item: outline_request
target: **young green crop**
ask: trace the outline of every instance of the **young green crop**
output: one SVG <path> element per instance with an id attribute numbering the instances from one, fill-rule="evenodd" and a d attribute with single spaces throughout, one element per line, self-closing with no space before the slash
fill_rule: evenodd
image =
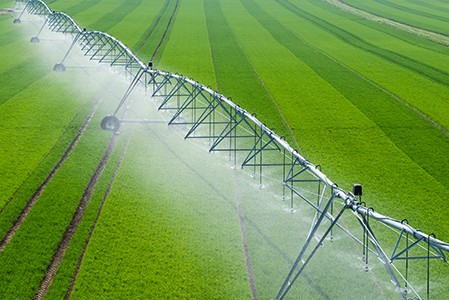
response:
<path id="1" fill-rule="evenodd" d="M 447 23 L 449 19 L 447 15 L 449 11 L 449 5 L 440 1 L 426 1 L 425 4 L 421 3 L 411 3 L 411 1 L 387 1 L 385 0 L 373 1 L 345 0 L 345 2 L 351 5 L 365 10 L 369 12 L 413 26 L 448 35 Z"/>
<path id="2" fill-rule="evenodd" d="M 420 172 L 421 167 L 438 182 L 443 184 L 434 185 L 432 179 L 428 184 L 439 190 L 430 196 L 438 205 L 445 206 L 444 197 L 439 196 L 447 193 L 444 187 L 447 177 L 440 165 L 448 154 L 448 140 L 443 133 L 436 129 L 408 106 L 402 104 L 391 94 L 366 79 L 324 52 L 299 38 L 301 32 L 298 28 L 294 29 L 291 22 L 281 22 L 269 15 L 275 12 L 279 16 L 283 12 L 271 9 L 269 13 L 259 8 L 254 1 L 242 1 L 249 4 L 246 7 L 252 14 L 276 40 L 287 48 L 299 59 L 305 62 L 319 75 L 330 84 L 362 113 L 381 129 L 389 140 L 394 143 L 391 147 L 397 147 L 406 154 L 405 159 L 411 158 L 407 173 Z M 371 148 L 380 141 L 372 140 L 360 134 L 351 134 L 351 128 L 341 131 L 331 129 L 341 127 L 333 119 L 319 118 L 319 127 L 310 127 L 311 124 L 305 124 L 313 133 L 315 144 L 307 147 L 309 149 L 325 147 L 329 152 L 325 155 L 331 158 L 324 163 L 332 167 L 328 174 L 332 174 L 344 160 L 348 173 L 358 165 L 363 170 L 373 179 L 386 171 L 379 168 L 377 163 L 363 168 L 366 150 L 354 156 L 352 149 L 357 149 L 358 145 L 365 144 L 365 147 Z M 401 172 L 399 176 L 391 175 L 395 179 L 386 177 L 384 183 L 375 188 L 376 192 L 383 190 L 391 192 L 396 187 L 401 187 L 401 192 L 406 199 L 413 198 L 414 193 L 402 188 L 406 182 L 411 182 Z M 287 7 L 293 13 L 304 18 L 309 22 L 319 25 L 320 29 L 339 35 L 338 27 L 302 11 L 296 6 L 286 3 Z M 428 196 L 427 191 L 409 202 L 411 207 L 416 207 L 422 198 Z M 301 115 L 301 111 L 292 109 L 287 113 L 297 117 Z M 447 235 L 447 226 L 443 224 L 439 230 L 442 235 Z M 428 160 L 428 155 L 430 148 L 433 156 L 440 157 L 434 160 Z M 349 140 L 343 144 L 335 143 L 341 139 Z M 318 150 L 308 151 L 314 158 Z M 340 110 L 338 101 L 335 106 L 337 115 Z M 393 202 L 388 211 L 395 209 Z M 366 184 L 371 185 L 371 180 L 367 178 Z M 382 205 L 379 198 L 375 205 Z M 430 220 L 430 214 L 421 210 L 420 214 L 427 213 Z M 335 146 L 326 146 L 329 141 Z M 380 171 L 379 175 L 375 176 L 376 170 Z M 316 135 L 317 131 L 324 134 Z M 304 130 L 300 134 L 307 134 Z M 283 20 L 292 20 L 286 17 Z M 354 116 L 354 121 L 359 118 Z M 420 164 L 417 169 L 415 164 Z M 359 172 L 354 169 L 355 174 Z M 430 226 L 423 224 L 419 226 Z"/>
<path id="3" fill-rule="evenodd" d="M 159 63 L 162 68 L 174 73 L 179 73 L 189 77 L 193 77 L 197 81 L 211 87 L 216 88 L 215 72 L 211 55 L 211 49 L 208 32 L 206 25 L 206 18 L 203 3 L 193 0 L 183 0 L 177 16 L 177 22 L 174 22 L 168 45 L 165 49 Z M 174 45 L 171 41 L 177 41 Z M 190 24 L 186 27 L 184 24 Z"/>
<path id="4" fill-rule="evenodd" d="M 55 1 L 51 3 L 47 1 L 46 3 L 52 7 L 55 11 L 61 11 L 68 14 L 68 15 L 73 16 L 78 13 L 80 12 L 87 11 L 89 10 L 103 0 L 84 0 L 82 1 Z"/>
<path id="5" fill-rule="evenodd" d="M 55 250 L 92 173 L 92 168 L 98 164 L 98 155 L 102 154 L 105 140 L 98 136 L 98 132 L 104 133 L 98 125 L 103 115 L 110 112 L 109 103 L 115 98 L 108 95 L 112 90 L 103 90 L 104 84 L 99 78 L 91 78 L 79 88 L 80 78 L 88 78 L 86 73 L 89 69 L 63 73 L 52 72 L 41 78 L 31 70 L 51 70 L 51 59 L 37 55 L 40 48 L 45 46 L 44 42 L 31 49 L 25 47 L 17 49 L 16 53 L 32 51 L 34 59 L 25 73 L 14 80 L 35 81 L 1 105 L 2 118 L 0 135 L 4 141 L 1 148 L 8 156 L 8 160 L 3 160 L 2 172 L 6 172 L 2 179 L 2 184 L 12 182 L 14 189 L 2 189 L 5 196 L 13 196 L 7 206 L 2 206 L 0 222 L 2 238 L 33 193 L 50 172 L 86 119 L 98 97 L 107 97 L 109 101 L 104 101 L 108 108 L 98 113 L 90 125 L 95 129 L 88 129 L 74 151 L 64 163 L 38 200 L 11 241 L 0 254 L 0 276 L 3 283 L 0 288 L 0 298 L 31 298 L 35 294 Z M 51 51 L 54 56 L 59 51 Z M 17 35 L 16 39 L 23 38 Z"/>
<path id="6" fill-rule="evenodd" d="M 166 6 L 166 2 L 161 0 L 157 1 L 145 0 L 135 9 L 130 13 L 127 14 L 120 22 L 115 24 L 108 32 L 119 39 L 133 51 L 140 58 L 145 61 L 149 59 L 152 53 L 148 51 L 143 50 L 143 48 L 149 41 L 153 41 L 161 39 L 158 35 L 154 34 L 154 27 L 158 20 L 161 10 Z"/>
<path id="7" fill-rule="evenodd" d="M 0 294 L 2 298 L 30 298 L 35 294 L 49 264 L 53 254 L 62 236 L 72 217 L 77 205 L 96 166 L 104 149 L 105 141 L 97 134 L 102 130 L 95 126 L 99 122 L 99 118 L 95 118 L 94 126 L 85 132 L 76 149 L 64 164 L 42 194 L 23 224 L 10 243 L 0 255 L 2 266 L 0 273 L 3 282 L 9 282 L 0 288 Z"/>
<path id="8" fill-rule="evenodd" d="M 248 58 L 245 52 L 238 43 L 221 8 L 222 4 L 216 1 L 206 1 L 204 5 L 211 49 L 217 83 L 217 87 L 219 91 L 228 97 L 232 98 L 236 104 L 251 112 L 257 113 L 258 118 L 264 121 L 267 126 L 271 128 L 276 128 L 277 134 L 286 136 L 288 140 L 293 140 L 284 124 L 275 104 L 271 98 L 269 92 L 263 84 L 255 67 Z"/>
<path id="9" fill-rule="evenodd" d="M 399 218 L 407 217 L 412 225 L 429 232 L 434 231 L 445 241 L 449 231 L 442 212 L 447 211 L 447 137 L 430 124 L 417 110 L 447 130 L 447 65 L 449 58 L 447 49 L 407 34 L 353 17 L 321 2 L 300 0 L 258 1 L 210 1 L 182 0 L 158 66 L 183 74 L 215 87 L 251 112 L 256 112 L 259 119 L 280 134 L 294 134 L 306 156 L 313 162 L 323 164 L 323 172 L 343 187 L 349 189 L 352 182 L 363 182 L 366 202 L 382 213 Z M 88 248 L 73 295 L 80 298 L 89 296 L 132 297 L 170 294 L 185 297 L 234 298 L 250 298 L 238 216 L 233 203 L 238 193 L 226 166 L 214 173 L 202 169 L 207 160 L 189 153 L 180 137 L 177 156 L 158 143 L 157 129 L 145 128 L 137 132 Z M 102 131 L 92 130 L 82 144 L 89 147 L 78 151 L 40 201 L 22 230 L 9 247 L 18 253 L 0 255 L 1 265 L 9 258 L 5 270 L 13 270 L 21 259 L 23 263 L 13 276 L 8 277 L 6 286 L 24 288 L 30 297 L 64 227 L 95 162 L 90 153 L 102 154 L 94 136 L 104 136 Z M 260 298 L 272 298 L 298 252 L 297 234 L 292 238 L 291 230 L 302 233 L 300 214 L 285 214 L 279 194 L 271 195 L 270 201 L 261 200 L 266 191 L 254 192 L 255 183 L 242 181 L 241 197 L 251 257 Z M 66 7 L 80 23 L 106 28 L 129 45 L 141 45 L 163 3 L 157 1 L 158 8 L 146 14 L 147 1 L 128 3 L 121 1 L 60 1 L 54 3 L 55 7 Z M 105 176 L 86 214 L 86 220 L 81 224 L 49 294 L 49 298 L 61 298 L 64 294 L 107 181 Z M 299 284 L 301 294 L 310 297 L 330 289 L 337 292 L 338 286 L 328 285 L 321 290 L 315 276 L 329 276 L 321 263 L 333 257 L 324 250 Z M 58 215 L 53 219 L 36 221 L 41 213 L 54 205 L 50 199 L 61 194 L 63 187 L 71 200 L 69 206 L 52 211 Z M 28 58 L 24 56 L 18 64 L 4 60 L 0 65 L 5 75 L 18 66 L 10 78 L 24 75 L 23 67 Z M 33 91 L 24 83 L 1 94 L 19 105 L 15 92 L 25 88 L 24 96 Z M 12 47 L 11 33 L 15 32 L 11 25 L 0 28 L 0 33 L 7 43 L 4 47 Z M 46 245 L 42 250 L 24 248 L 28 237 Z M 32 227 L 41 225 L 44 232 L 36 239 L 32 234 Z M 50 113 L 58 115 L 68 124 L 69 116 L 55 109 Z M 28 282 L 23 280 L 27 264 L 33 271 Z M 185 159 L 196 159 L 202 166 L 185 164 Z M 88 171 L 79 169 L 73 161 L 86 163 Z M 75 169 L 80 178 L 71 182 L 70 175 Z M 358 288 L 374 289 L 368 283 Z M 109 176 L 113 168 L 108 166 L 106 172 Z M 341 276 L 343 284 L 351 280 Z M 89 91 L 79 96 L 89 98 Z M 100 113 L 93 122 L 99 123 Z M 205 193 L 198 197 L 198 189 Z M 112 106 L 116 103 L 107 97 Z"/>
<path id="10" fill-rule="evenodd" d="M 212 298 L 247 299 L 249 294 L 241 246 L 241 236 L 238 225 L 238 220 L 233 201 L 232 184 L 226 176 L 231 170 L 222 174 L 212 173 L 216 166 L 214 158 L 179 139 L 176 133 L 166 128 L 154 128 L 139 125 L 133 128 L 133 136 L 121 169 L 103 211 L 88 248 L 73 293 L 73 299 L 88 297 L 137 298 L 162 298 L 167 297 L 190 298 Z M 199 158 L 208 163 L 200 165 L 194 163 Z"/>
<path id="11" fill-rule="evenodd" d="M 125 150 L 126 146 L 127 137 L 123 136 L 118 141 L 106 167 L 101 175 L 90 200 L 87 206 L 83 217 L 73 237 L 61 263 L 56 273 L 52 283 L 45 297 L 47 299 L 62 299 L 67 295 L 69 287 L 74 279 L 78 264 L 82 263 L 83 254 L 90 241 L 91 234 L 94 232 L 97 220 L 102 210 L 102 205 L 107 199 L 106 191 L 111 183 L 120 159 L 121 153 Z"/>

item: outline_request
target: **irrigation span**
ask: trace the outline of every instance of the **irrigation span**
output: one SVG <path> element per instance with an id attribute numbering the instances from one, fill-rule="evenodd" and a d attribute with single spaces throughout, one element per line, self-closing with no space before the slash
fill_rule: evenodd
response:
<path id="1" fill-rule="evenodd" d="M 340 272 L 336 265 L 345 265 L 355 273 L 346 275 L 347 290 L 350 294 L 355 284 L 360 285 L 360 281 L 369 282 L 362 290 L 368 298 L 375 294 L 387 299 L 392 295 L 402 299 L 429 299 L 432 289 L 438 289 L 440 280 L 431 271 L 431 261 L 438 260 L 446 261 L 449 244 L 439 240 L 432 234 L 427 234 L 412 227 L 406 219 L 396 220 L 384 215 L 365 205 L 362 200 L 362 187 L 356 183 L 351 193 L 341 189 L 320 171 L 320 167 L 311 163 L 288 144 L 285 139 L 268 128 L 252 114 L 235 104 L 231 100 L 209 88 L 189 78 L 152 68 L 152 63 L 145 64 L 121 42 L 107 33 L 82 29 L 70 16 L 60 12 L 54 12 L 41 0 L 17 1 L 16 9 L 20 9 L 20 15 L 13 23 L 21 23 L 21 18 L 25 13 L 42 16 L 45 20 L 36 36 L 31 38 L 31 43 L 38 43 L 40 34 L 44 28 L 70 36 L 73 40 L 64 57 L 54 65 L 54 72 L 66 71 L 65 60 L 76 47 L 89 59 L 122 71 L 130 78 L 130 84 L 114 111 L 102 120 L 100 127 L 117 133 L 124 123 L 151 123 L 156 121 L 149 119 L 120 119 L 119 114 L 128 104 L 130 96 L 137 86 L 143 86 L 150 99 L 156 103 L 161 114 L 165 115 L 168 124 L 183 133 L 186 139 L 198 139 L 207 144 L 210 152 L 224 153 L 233 166 L 248 170 L 261 188 L 268 182 L 279 185 L 280 201 L 288 205 L 289 214 L 302 214 L 301 221 L 307 223 L 309 230 L 303 233 L 294 232 L 296 253 L 292 259 L 286 259 L 289 266 L 281 277 L 273 280 L 279 283 L 278 289 L 272 292 L 275 299 L 284 299 L 302 292 L 294 289 L 303 281 L 311 281 L 318 268 L 324 268 L 323 275 L 316 279 L 317 290 L 330 285 L 326 276 L 330 272 Z M 339 253 L 323 267 L 315 262 L 325 260 L 332 253 Z M 282 241 L 272 244 L 272 249 L 282 249 Z M 417 265 L 422 274 L 410 276 Z M 333 286 L 335 293 L 342 293 L 341 288 Z M 332 294 L 330 298 L 344 297 L 340 294 Z M 290 229 L 295 232 L 295 225 Z"/>

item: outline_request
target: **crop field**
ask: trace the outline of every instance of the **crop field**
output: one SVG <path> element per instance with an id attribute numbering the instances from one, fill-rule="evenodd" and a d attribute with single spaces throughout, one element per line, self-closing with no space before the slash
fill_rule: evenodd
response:
<path id="1" fill-rule="evenodd" d="M 313 210 L 286 200 L 282 184 L 265 172 L 264 184 L 253 169 L 235 167 L 226 153 L 209 153 L 206 140 L 182 138 L 183 126 L 166 126 L 167 115 L 157 111 L 157 103 L 148 98 L 149 91 L 138 85 L 120 117 L 132 119 L 151 119 L 154 123 L 126 123 L 116 134 L 100 129 L 101 118 L 112 113 L 128 87 L 131 78 L 122 69 L 88 60 L 76 46 L 67 57 L 65 73 L 52 71 L 53 65 L 61 61 L 71 44 L 73 35 L 41 30 L 39 43 L 29 43 L 44 24 L 43 17 L 24 13 L 20 23 L 12 23 L 24 9 L 24 3 L 0 0 L 0 209 L 0 299 L 274 299 L 298 254 L 313 221 Z M 83 29 L 103 31 L 117 38 L 144 62 L 152 62 L 153 68 L 187 76 L 230 98 L 280 136 L 342 188 L 350 192 L 354 183 L 363 183 L 363 200 L 367 207 L 399 220 L 406 219 L 411 226 L 449 242 L 449 50 L 449 46 L 340 8 L 338 3 L 426 32 L 449 36 L 449 2 L 440 0 L 334 0 L 46 0 L 50 9 L 70 15 Z M 361 259 L 362 246 L 336 228 L 289 293 L 287 299 L 401 299 L 382 264 L 372 256 L 368 273 Z M 409 276 L 417 281 L 414 292 L 426 299 L 426 267 L 431 267 L 431 299 L 443 299 L 449 290 L 446 282 L 449 266 L 439 260 L 413 262 Z M 361 228 L 347 215 L 340 221 L 361 235 Z M 351 281 L 351 291 L 341 288 Z"/>
<path id="2" fill-rule="evenodd" d="M 394 20 L 414 26 L 447 35 L 449 31 L 446 24 L 449 22 L 447 2 L 441 1 L 397 1 L 384 0 L 376 1 L 345 0 L 344 2 L 351 5 Z"/>

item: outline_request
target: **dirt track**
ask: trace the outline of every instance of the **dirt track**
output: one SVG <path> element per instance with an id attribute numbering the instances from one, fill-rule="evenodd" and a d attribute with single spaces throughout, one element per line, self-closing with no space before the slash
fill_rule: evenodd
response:
<path id="1" fill-rule="evenodd" d="M 12 225 L 4 238 L 0 243 L 0 252 L 2 252 L 12 239 L 23 223 L 27 217 L 29 213 L 38 200 L 45 189 L 52 180 L 55 175 L 67 159 L 74 149 L 80 138 L 84 133 L 92 118 L 100 103 L 97 102 L 75 137 L 58 162 L 40 186 L 36 190 L 28 201 L 25 206 Z"/>
<path id="2" fill-rule="evenodd" d="M 341 0 L 326 0 L 329 4 L 349 13 L 359 16 L 365 19 L 383 24 L 407 32 L 420 36 L 424 38 L 443 45 L 449 46 L 449 36 L 423 29 L 380 16 L 364 10 L 358 8 L 350 5 Z"/>
<path id="3" fill-rule="evenodd" d="M 50 264 L 47 268 L 46 273 L 34 298 L 35 299 L 43 299 L 63 258 L 67 248 L 77 228 L 81 221 L 88 203 L 91 198 L 93 191 L 100 176 L 105 167 L 114 148 L 118 137 L 118 135 L 113 134 L 111 138 L 108 146 L 104 153 L 102 158 L 98 165 L 85 190 L 74 215 L 70 223 L 66 229 L 59 243 L 58 247 L 54 253 Z"/>
<path id="4" fill-rule="evenodd" d="M 65 296 L 64 299 L 70 299 L 70 297 L 78 275 L 87 247 L 90 242 L 92 236 L 105 203 L 108 198 L 110 192 L 113 184 L 120 169 L 124 158 L 127 151 L 131 136 L 129 136 L 126 144 L 123 150 L 114 172 L 111 178 L 102 200 L 102 201 L 96 215 L 94 223 L 93 223 L 88 236 L 77 263 L 77 265 L 71 281 Z"/>

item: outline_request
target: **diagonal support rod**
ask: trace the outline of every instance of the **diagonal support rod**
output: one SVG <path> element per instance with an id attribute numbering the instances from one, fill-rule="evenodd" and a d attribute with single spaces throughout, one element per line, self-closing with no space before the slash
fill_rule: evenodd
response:
<path id="1" fill-rule="evenodd" d="M 325 239 L 332 229 L 337 223 L 343 213 L 348 207 L 347 205 L 343 206 L 339 213 L 336 217 L 332 222 L 324 234 L 298 270 L 295 275 L 295 271 L 298 267 L 299 263 L 303 260 L 305 252 L 309 248 L 310 244 L 316 233 L 318 229 L 322 223 L 334 200 L 336 196 L 334 192 L 326 205 L 326 206 L 310 232 L 298 256 L 284 282 L 275 299 L 278 300 L 284 299 L 284 298 L 294 283 L 299 277 Z"/>
<path id="2" fill-rule="evenodd" d="M 135 76 L 125 93 L 122 98 L 114 112 L 113 115 L 116 116 L 116 115 L 127 99 L 137 84 L 140 80 L 142 76 L 147 70 L 148 69 L 140 68 L 138 72 Z"/>
<path id="3" fill-rule="evenodd" d="M 332 194 L 332 196 L 327 203 L 325 208 L 323 212 L 308 236 L 306 241 L 302 249 L 285 280 L 275 299 L 278 300 L 284 299 L 290 289 L 302 273 L 326 238 L 338 221 L 348 207 L 347 205 L 343 206 L 343 207 L 327 229 L 321 238 L 315 246 L 312 251 L 307 257 L 293 278 L 292 277 L 300 262 L 303 260 L 305 252 L 309 246 L 315 234 L 322 222 L 333 201 L 335 198 L 335 194 Z"/>
<path id="4" fill-rule="evenodd" d="M 73 41 L 68 50 L 64 56 L 61 62 L 59 63 L 62 64 L 63 64 L 70 53 L 74 46 L 77 42 L 80 37 L 83 33 L 82 32 L 78 32 Z"/>
<path id="5" fill-rule="evenodd" d="M 22 17 L 24 13 L 28 8 L 31 4 L 31 1 L 27 2 L 27 3 L 22 11 L 18 17 L 19 18 L 14 19 L 13 23 L 21 23 L 21 17 Z"/>
<path id="6" fill-rule="evenodd" d="M 31 38 L 31 42 L 39 42 L 39 36 L 42 31 L 47 23 L 48 23 L 49 18 L 47 18 L 49 17 L 45 18 L 44 22 L 38 32 L 35 36 Z"/>

